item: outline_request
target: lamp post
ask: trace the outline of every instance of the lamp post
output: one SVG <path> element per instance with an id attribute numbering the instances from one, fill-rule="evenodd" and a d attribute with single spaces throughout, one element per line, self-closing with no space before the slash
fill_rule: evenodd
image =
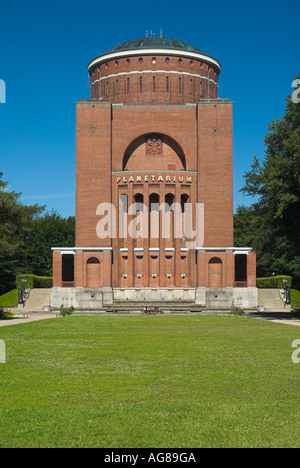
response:
<path id="1" fill-rule="evenodd" d="M 24 304 L 24 295 L 23 291 L 25 291 L 26 287 L 27 279 L 22 279 L 22 282 L 24 286 L 23 288 L 19 290 L 19 304 L 22 305 Z"/>

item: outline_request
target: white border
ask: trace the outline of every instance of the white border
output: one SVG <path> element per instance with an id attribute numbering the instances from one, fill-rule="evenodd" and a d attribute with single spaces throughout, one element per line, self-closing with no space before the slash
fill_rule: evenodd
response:
<path id="1" fill-rule="evenodd" d="M 55 247 L 50 249 L 53 251 L 62 251 L 67 254 L 68 253 L 72 253 L 76 251 L 111 251 L 114 249 L 111 247 L 74 247 L 70 248 L 62 247 Z"/>
<path id="2" fill-rule="evenodd" d="M 119 58 L 129 57 L 136 56 L 155 55 L 159 55 L 170 56 L 168 55 L 183 57 L 187 58 L 191 58 L 208 62 L 214 65 L 221 71 L 221 66 L 219 62 L 215 59 L 209 56 L 203 54 L 179 50 L 167 49 L 157 48 L 159 49 L 137 49 L 103 55 L 96 58 L 91 61 L 88 66 L 88 72 L 93 67 L 98 64 L 111 60 Z"/>
<path id="3" fill-rule="evenodd" d="M 214 80 L 208 77 L 193 73 L 176 71 L 156 70 L 140 70 L 142 71 L 137 71 L 123 72 L 104 76 L 92 82 L 91 85 L 92 86 L 99 82 L 104 81 L 108 79 L 122 76 L 138 74 L 141 75 L 145 73 L 158 74 L 158 73 L 165 74 L 169 74 L 184 75 L 194 77 L 207 80 L 213 83 L 218 87 L 218 83 Z"/>

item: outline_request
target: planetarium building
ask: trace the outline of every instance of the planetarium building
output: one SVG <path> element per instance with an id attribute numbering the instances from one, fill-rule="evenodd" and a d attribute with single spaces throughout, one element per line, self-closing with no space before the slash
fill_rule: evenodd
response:
<path id="1" fill-rule="evenodd" d="M 171 39 L 147 37 L 126 42 L 93 59 L 88 66 L 91 85 L 91 99 L 77 102 L 76 135 L 76 246 L 53 248 L 54 280 L 51 303 L 53 308 L 72 305 L 80 311 L 135 312 L 147 305 L 156 306 L 166 311 L 187 311 L 194 312 L 230 309 L 233 303 L 246 309 L 257 308 L 256 269 L 256 255 L 250 248 L 235 248 L 233 240 L 233 167 L 232 102 L 218 97 L 218 79 L 222 68 L 218 60 L 183 42 Z"/>

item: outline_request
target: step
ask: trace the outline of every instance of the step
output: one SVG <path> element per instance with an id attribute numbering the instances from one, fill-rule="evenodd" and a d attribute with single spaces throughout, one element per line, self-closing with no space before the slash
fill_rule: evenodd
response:
<path id="1" fill-rule="evenodd" d="M 45 309 L 50 307 L 51 295 L 51 289 L 31 289 L 29 297 L 26 301 L 23 311 L 26 312 L 43 312 Z"/>

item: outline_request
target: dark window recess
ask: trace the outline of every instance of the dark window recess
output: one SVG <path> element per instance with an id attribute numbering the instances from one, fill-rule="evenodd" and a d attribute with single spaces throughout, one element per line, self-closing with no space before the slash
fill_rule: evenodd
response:
<path id="1" fill-rule="evenodd" d="M 74 280 L 74 255 L 72 254 L 66 254 L 62 255 L 62 281 L 65 282 L 73 282 Z"/>
<path id="2" fill-rule="evenodd" d="M 143 88 L 143 80 L 141 76 L 140 78 L 140 92 L 142 92 Z"/>
<path id="3" fill-rule="evenodd" d="M 153 91 L 156 91 L 156 79 L 157 78 L 153 77 Z"/>
<path id="4" fill-rule="evenodd" d="M 127 78 L 127 91 L 129 94 L 130 90 L 130 78 Z"/>
<path id="5" fill-rule="evenodd" d="M 169 92 L 169 77 L 166 77 L 166 92 Z"/>
<path id="6" fill-rule="evenodd" d="M 182 89 L 182 84 L 181 80 L 183 79 L 179 78 L 179 93 L 181 93 Z"/>
<path id="7" fill-rule="evenodd" d="M 245 254 L 238 254 L 236 255 L 235 256 L 235 281 L 238 282 L 247 282 L 247 255 Z"/>

